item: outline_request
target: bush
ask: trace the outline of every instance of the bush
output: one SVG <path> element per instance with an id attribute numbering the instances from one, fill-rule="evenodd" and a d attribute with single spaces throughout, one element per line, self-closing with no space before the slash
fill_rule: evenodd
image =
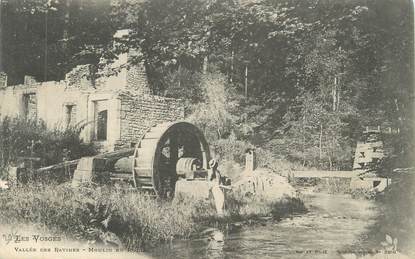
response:
<path id="1" fill-rule="evenodd" d="M 244 170 L 246 150 L 249 148 L 255 148 L 257 167 L 270 169 L 273 172 L 286 176 L 292 170 L 305 170 L 306 168 L 300 164 L 288 161 L 279 157 L 274 153 L 268 149 L 256 147 L 246 141 L 236 139 L 236 138 L 232 133 L 228 138 L 216 140 L 212 144 L 213 151 L 216 159 L 220 160 L 220 167 L 226 175 L 234 179 L 238 178 L 238 175 Z M 234 171 L 239 169 L 239 172 Z"/>
<path id="2" fill-rule="evenodd" d="M 229 136 L 235 129 L 236 123 L 240 116 L 236 114 L 235 110 L 239 110 L 239 104 L 238 100 L 239 96 L 233 91 L 234 89 L 227 81 L 225 76 L 217 72 L 215 73 L 208 73 L 201 78 L 201 86 L 202 97 L 199 99 L 204 100 L 191 106 L 192 113 L 189 115 L 188 119 L 200 128 L 209 142 L 211 142 Z"/>
<path id="3" fill-rule="evenodd" d="M 13 118 L 5 117 L 0 123 L 0 173 L 6 171 L 7 166 L 17 163 L 18 157 L 37 157 L 41 159 L 37 166 L 45 166 L 57 163 L 62 162 L 64 154 L 63 150 L 67 150 L 66 155 L 68 160 L 76 159 L 81 157 L 95 154 L 96 152 L 92 144 L 83 143 L 79 135 L 81 130 L 77 128 L 68 128 L 62 129 L 56 128 L 52 130 L 48 129 L 45 123 L 39 120 L 26 120 L 19 118 Z"/>
<path id="4" fill-rule="evenodd" d="M 217 140 L 212 143 L 213 150 L 216 158 L 225 161 L 233 161 L 241 165 L 245 163 L 245 154 L 247 149 L 253 147 L 252 145 L 244 141 L 239 140 L 238 141 L 234 135 L 232 135 L 226 139 L 221 139 Z"/>

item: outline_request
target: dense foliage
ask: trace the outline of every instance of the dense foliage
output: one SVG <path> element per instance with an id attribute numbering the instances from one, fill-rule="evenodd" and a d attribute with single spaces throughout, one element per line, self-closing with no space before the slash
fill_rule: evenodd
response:
<path id="1" fill-rule="evenodd" d="M 16 118 L 9 118 L 7 117 L 0 121 L 0 176 L 2 176 L 3 170 L 7 170 L 7 166 L 14 165 L 16 166 L 19 161 L 35 158 L 39 159 L 34 162 L 37 167 L 49 165 L 61 162 L 64 160 L 71 160 L 86 156 L 95 154 L 95 150 L 92 144 L 83 143 L 79 135 L 79 130 L 72 128 L 63 129 L 56 128 L 52 130 L 48 129 L 42 121 L 27 120 Z"/>
<path id="2" fill-rule="evenodd" d="M 297 161 L 306 166 L 336 169 L 345 169 L 351 166 L 352 150 L 364 125 L 399 127 L 402 140 L 411 142 L 413 101 L 413 9 L 410 2 L 402 0 L 337 1 L 291 0 L 280 1 L 264 0 L 151 0 L 84 1 L 78 0 L 48 1 L 44 0 L 28 1 L 14 0 L 3 5 L 3 48 L 6 49 L 3 66 L 14 82 L 26 72 L 42 79 L 46 70 L 49 78 L 58 78 L 73 65 L 85 62 L 111 61 L 120 51 L 131 48 L 141 50 L 130 62 L 144 63 L 154 94 L 183 98 L 187 106 L 187 113 L 207 134 L 211 142 L 233 137 L 271 150 L 276 156 Z M 110 40 L 115 28 L 130 29 L 129 35 L 120 39 L 116 49 Z M 47 35 L 48 65 L 44 72 L 43 62 L 45 39 Z"/>

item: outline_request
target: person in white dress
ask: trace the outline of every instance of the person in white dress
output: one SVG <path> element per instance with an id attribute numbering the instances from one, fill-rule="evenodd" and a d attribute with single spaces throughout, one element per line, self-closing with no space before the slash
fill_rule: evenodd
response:
<path id="1" fill-rule="evenodd" d="M 225 200 L 224 194 L 220 187 L 221 187 L 221 175 L 219 171 L 220 170 L 217 170 L 218 166 L 218 162 L 214 159 L 213 159 L 209 161 L 209 163 L 210 168 L 208 170 L 208 178 L 210 189 L 212 193 L 214 200 L 216 209 L 219 216 L 223 216 L 224 212 L 224 198 Z"/>

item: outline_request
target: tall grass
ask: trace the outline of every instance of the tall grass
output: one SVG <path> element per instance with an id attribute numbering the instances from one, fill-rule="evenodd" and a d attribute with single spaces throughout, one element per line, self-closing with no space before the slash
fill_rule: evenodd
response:
<path id="1" fill-rule="evenodd" d="M 92 185 L 74 189 L 67 184 L 56 186 L 29 186 L 19 187 L 0 193 L 0 224 L 6 224 L 16 226 L 27 224 L 64 236 L 80 241 L 97 242 L 127 247 L 134 250 L 144 250 L 153 244 L 174 239 L 185 239 L 198 234 L 202 228 L 213 226 L 220 227 L 233 222 L 253 219 L 263 216 L 272 216 L 277 219 L 292 213 L 304 211 L 304 205 L 297 199 L 287 199 L 272 202 L 230 194 L 226 203 L 227 215 L 220 218 L 216 216 L 216 212 L 212 203 L 183 197 L 179 197 L 172 202 L 162 201 L 138 192 L 125 191 L 109 186 L 98 186 Z"/>

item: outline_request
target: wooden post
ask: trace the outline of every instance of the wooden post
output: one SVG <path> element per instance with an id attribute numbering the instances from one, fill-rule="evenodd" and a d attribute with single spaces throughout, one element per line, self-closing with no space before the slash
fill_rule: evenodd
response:
<path id="1" fill-rule="evenodd" d="M 2 54 L 3 48 L 2 44 L 3 42 L 2 27 L 3 27 L 2 20 L 3 22 L 2 13 L 2 8 L 3 2 L 4 1 L 0 0 L 0 40 L 1 38 L 0 43 L 0 72 L 3 71 L 3 59 Z M 0 81 L 0 87 L 2 86 Z M 0 76 L 1 77 L 1 74 Z M 0 79 L 1 81 L 1 78 Z"/>
<path id="2" fill-rule="evenodd" d="M 45 50 L 44 57 L 44 81 L 47 81 L 47 68 L 48 50 L 48 43 L 47 45 L 48 37 L 48 12 L 49 6 L 50 5 L 46 4 L 45 17 L 45 45 L 44 52 Z"/>
<path id="3" fill-rule="evenodd" d="M 172 164 L 173 167 L 173 164 L 175 168 L 178 158 L 178 154 L 179 148 L 177 139 L 178 137 L 177 133 L 172 133 L 172 134 L 169 139 L 170 143 L 169 142 L 170 152 L 170 160 Z"/>
<path id="4" fill-rule="evenodd" d="M 303 165 L 304 167 L 306 163 L 305 156 L 305 151 L 304 153 L 306 140 L 305 135 L 305 114 L 303 114 L 302 121 L 302 126 L 301 130 L 302 136 L 302 146 L 303 151 L 302 153 Z"/>
<path id="5" fill-rule="evenodd" d="M 64 15 L 64 19 L 63 34 L 62 33 L 63 38 L 63 42 L 62 46 L 64 57 L 68 59 L 70 58 L 68 48 L 69 48 L 68 43 L 69 45 L 69 32 L 70 18 L 71 20 L 70 13 L 70 9 L 72 0 L 66 0 L 65 3 Z"/>
<path id="6" fill-rule="evenodd" d="M 230 81 L 232 84 L 233 80 L 234 66 L 234 50 L 232 50 L 231 55 L 231 59 L 230 74 Z"/>
<path id="7" fill-rule="evenodd" d="M 245 98 L 249 97 L 248 96 L 248 65 L 246 62 L 245 69 Z"/>
<path id="8" fill-rule="evenodd" d="M 322 143 L 323 127 L 321 121 L 320 124 L 320 130 L 319 145 L 319 158 L 321 161 L 322 157 Z"/>
<path id="9" fill-rule="evenodd" d="M 206 74 L 207 73 L 208 65 L 208 58 L 206 55 L 203 60 L 203 74 Z"/>
<path id="10" fill-rule="evenodd" d="M 337 105 L 336 109 L 337 111 L 339 110 L 340 102 L 341 87 L 340 85 L 339 78 L 337 78 L 337 82 L 336 86 L 337 94 L 336 99 L 337 97 Z"/>
<path id="11" fill-rule="evenodd" d="M 337 76 L 335 76 L 334 79 L 334 84 L 332 92 L 333 105 L 332 109 L 334 110 L 332 111 L 336 111 L 337 103 Z"/>

